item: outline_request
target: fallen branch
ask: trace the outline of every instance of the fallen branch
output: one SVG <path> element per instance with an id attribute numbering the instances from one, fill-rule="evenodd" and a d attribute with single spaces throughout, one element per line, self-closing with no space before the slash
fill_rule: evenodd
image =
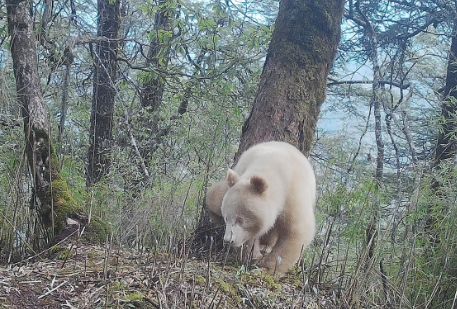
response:
<path id="1" fill-rule="evenodd" d="M 40 299 L 41 299 L 48 295 L 62 286 L 68 282 L 66 281 L 63 282 L 56 287 L 50 290 L 42 295 L 37 298 Z"/>

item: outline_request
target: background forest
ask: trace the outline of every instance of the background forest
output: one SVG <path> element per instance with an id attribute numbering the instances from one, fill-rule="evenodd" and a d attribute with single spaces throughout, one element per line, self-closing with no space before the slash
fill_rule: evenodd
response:
<path id="1" fill-rule="evenodd" d="M 58 168 L 68 187 L 72 202 L 89 215 L 87 219 L 104 221 L 102 228 L 119 244 L 126 247 L 166 248 L 172 239 L 191 234 L 205 218 L 204 193 L 211 184 L 223 178 L 237 151 L 243 126 L 253 106 L 279 6 L 279 1 L 120 0 L 116 1 L 32 0 L 28 6 L 37 46 L 37 71 L 46 113 L 43 129 L 53 142 L 44 139 L 36 144 L 49 152 L 55 150 Z M 305 253 L 304 262 L 309 282 L 319 289 L 331 290 L 351 308 L 455 308 L 457 304 L 456 164 L 457 1 L 438 0 L 346 1 L 341 31 L 341 40 L 333 67 L 327 81 L 327 97 L 321 109 L 309 157 L 318 180 L 317 220 L 318 232 L 315 241 Z M 7 18 L 7 4 L 0 0 L 0 259 L 5 264 L 16 262 L 49 246 L 58 231 L 46 220 L 46 213 L 39 201 L 40 196 L 24 137 L 23 104 L 18 99 L 13 61 L 14 48 Z M 101 241 L 108 236 L 99 232 Z M 62 195 L 58 200 L 71 199 Z"/>

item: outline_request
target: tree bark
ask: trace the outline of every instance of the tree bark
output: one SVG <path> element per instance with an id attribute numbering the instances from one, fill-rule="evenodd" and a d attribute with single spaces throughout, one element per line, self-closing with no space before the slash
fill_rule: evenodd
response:
<path id="1" fill-rule="evenodd" d="M 349 7 L 349 13 L 348 17 L 364 30 L 363 31 L 367 38 L 366 51 L 369 59 L 372 64 L 373 70 L 372 93 L 370 105 L 373 109 L 373 114 L 375 121 L 375 136 L 377 151 L 375 177 L 375 184 L 376 192 L 380 187 L 383 180 L 384 146 L 382 134 L 382 123 L 381 112 L 382 102 L 381 93 L 383 84 L 381 81 L 381 70 L 379 65 L 378 52 L 378 35 L 375 28 L 361 8 L 359 2 L 354 3 L 350 0 Z M 376 193 L 373 198 L 373 216 L 365 231 L 366 233 L 366 241 L 369 260 L 374 257 L 378 232 L 377 228 L 379 221 L 380 200 Z M 389 115 L 387 125 L 389 130 L 390 122 L 390 117 Z"/>
<path id="2" fill-rule="evenodd" d="M 328 75 L 332 67 L 339 42 L 344 0 L 282 0 L 280 4 L 278 15 L 260 81 L 258 90 L 251 113 L 243 127 L 241 141 L 235 160 L 246 150 L 257 143 L 273 140 L 286 141 L 298 147 L 308 157 L 314 136 L 321 105 L 324 101 Z"/>
<path id="3" fill-rule="evenodd" d="M 377 35 L 371 24 L 367 22 L 365 28 L 369 34 L 370 40 L 370 60 L 373 66 L 372 100 L 373 112 L 375 123 L 375 136 L 377 151 L 376 163 L 375 182 L 376 189 L 379 189 L 383 181 L 384 146 L 384 143 L 382 133 L 382 127 L 381 108 L 382 102 L 381 93 L 382 87 L 380 83 L 381 75 L 377 51 L 378 45 Z M 368 253 L 369 260 L 373 258 L 375 254 L 375 249 L 377 245 L 380 204 L 379 198 L 376 193 L 373 199 L 373 204 L 374 208 L 373 213 L 373 217 L 366 230 Z"/>
<path id="4" fill-rule="evenodd" d="M 250 116 L 244 124 L 239 148 L 235 158 L 235 163 L 241 154 L 250 147 L 261 142 L 273 140 L 286 141 L 298 147 L 305 155 L 309 155 L 321 105 L 324 101 L 328 75 L 332 67 L 339 42 L 344 4 L 344 0 L 281 0 L 279 11 L 260 81 L 258 90 Z M 211 230 L 215 247 L 222 248 L 223 226 L 213 230 L 210 226 L 208 212 L 203 212 L 198 227 L 194 233 L 199 247 Z"/>
<path id="5" fill-rule="evenodd" d="M 425 230 L 432 244 L 435 245 L 439 242 L 438 222 L 443 213 L 445 213 L 446 204 L 441 202 L 443 184 L 440 180 L 439 173 L 444 174 L 447 172 L 443 163 L 447 162 L 454 168 L 457 151 L 457 21 L 455 21 L 448 58 L 447 72 L 445 86 L 443 90 L 443 97 L 441 107 L 441 112 L 437 142 L 433 164 L 433 167 L 436 173 L 432 180 L 431 184 L 432 192 L 436 195 L 435 202 L 428 205 L 427 210 L 427 215 L 425 225 Z M 436 207 L 437 203 L 440 207 Z"/>
<path id="6" fill-rule="evenodd" d="M 65 126 L 66 117 L 68 106 L 68 97 L 69 87 L 70 77 L 71 67 L 71 63 L 67 63 L 66 65 L 65 63 L 65 69 L 63 79 L 62 99 L 61 106 L 61 112 L 59 126 L 58 139 L 58 143 L 61 144 L 62 142 L 63 134 Z"/>
<path id="7" fill-rule="evenodd" d="M 89 187 L 98 182 L 101 178 L 109 173 L 111 162 L 111 146 L 115 96 L 116 96 L 115 84 L 117 76 L 117 65 L 116 61 L 119 45 L 118 38 L 118 34 L 120 26 L 120 0 L 113 1 L 107 0 L 98 0 L 98 41 L 94 58 L 94 71 L 93 94 L 91 117 L 91 124 L 89 136 L 88 164 L 87 173 L 87 185 Z"/>
<path id="8" fill-rule="evenodd" d="M 448 57 L 448 61 L 446 81 L 443 93 L 443 98 L 441 108 L 441 126 L 439 131 L 437 143 L 434 160 L 434 167 L 438 167 L 441 162 L 451 159 L 455 159 L 457 151 L 457 138 L 456 134 L 457 126 L 457 60 L 457 22 L 456 20 L 454 27 L 451 43 L 450 51 Z"/>
<path id="9" fill-rule="evenodd" d="M 48 26 L 51 21 L 52 16 L 53 4 L 53 0 L 45 0 L 43 3 L 43 13 L 40 27 L 41 27 L 38 35 L 40 43 L 44 46 L 47 38 Z"/>
<path id="10" fill-rule="evenodd" d="M 80 210 L 72 198 L 68 190 L 66 181 L 62 178 L 57 158 L 49 134 L 49 122 L 41 90 L 40 81 L 37 69 L 38 64 L 35 34 L 33 30 L 33 19 L 30 13 L 31 1 L 19 1 L 7 0 L 8 25 L 11 38 L 11 53 L 13 61 L 13 67 L 16 81 L 17 97 L 22 107 L 22 114 L 24 121 L 24 127 L 27 157 L 34 184 L 34 195 L 31 205 L 36 208 L 41 220 L 46 228 L 50 228 L 53 235 L 59 234 L 65 226 L 65 219 Z"/>
<path id="11" fill-rule="evenodd" d="M 142 106 L 148 108 L 150 112 L 155 111 L 161 103 L 165 86 L 165 78 L 161 72 L 167 68 L 169 60 L 169 55 L 171 47 L 171 41 L 173 37 L 172 29 L 176 8 L 173 7 L 175 0 L 159 0 L 159 9 L 156 14 L 154 27 L 145 65 L 160 69 L 152 76 L 150 73 L 146 78 L 146 80 L 143 84 L 141 96 L 141 102 Z"/>

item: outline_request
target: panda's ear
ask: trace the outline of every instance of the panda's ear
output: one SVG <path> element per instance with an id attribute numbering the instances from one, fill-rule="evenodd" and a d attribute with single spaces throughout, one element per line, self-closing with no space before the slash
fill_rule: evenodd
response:
<path id="1" fill-rule="evenodd" d="M 233 170 L 229 168 L 227 174 L 227 178 L 226 178 L 228 186 L 231 187 L 239 180 L 239 175 Z"/>
<path id="2" fill-rule="evenodd" d="M 259 194 L 265 192 L 268 187 L 268 186 L 265 180 L 262 178 L 258 176 L 252 176 L 250 180 L 250 182 L 255 192 Z"/>

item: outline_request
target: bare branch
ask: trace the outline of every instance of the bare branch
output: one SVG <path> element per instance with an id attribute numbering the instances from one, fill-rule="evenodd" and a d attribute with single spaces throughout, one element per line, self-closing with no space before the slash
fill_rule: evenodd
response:
<path id="1" fill-rule="evenodd" d="M 343 85 L 358 84 L 373 84 L 373 81 L 367 80 L 363 80 L 353 81 L 355 80 L 347 81 L 337 81 L 333 79 L 330 78 L 328 79 L 332 81 L 328 83 L 327 82 L 327 86 Z M 383 80 L 385 81 L 379 81 L 380 86 L 381 85 L 390 85 L 396 87 L 400 89 L 406 89 L 410 87 L 410 84 L 405 84 L 399 83 L 392 81 L 387 81 Z"/>

